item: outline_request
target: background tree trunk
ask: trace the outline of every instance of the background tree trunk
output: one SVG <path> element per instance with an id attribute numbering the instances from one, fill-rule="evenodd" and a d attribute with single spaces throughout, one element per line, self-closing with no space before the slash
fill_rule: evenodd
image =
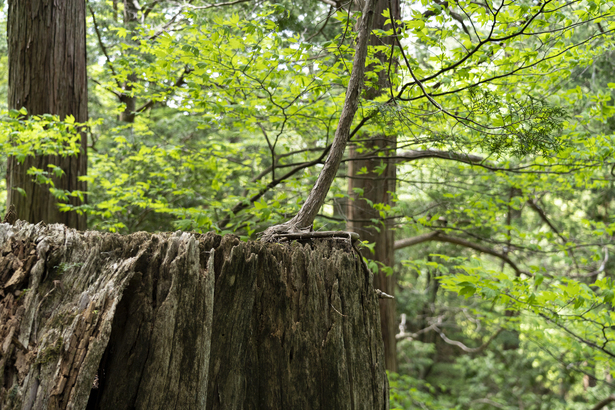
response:
<path id="1" fill-rule="evenodd" d="M 19 109 L 25 107 L 31 115 L 50 113 L 59 115 L 61 119 L 72 114 L 77 122 L 87 122 L 87 95 L 85 27 L 85 0 L 9 0 L 8 19 L 8 53 L 9 57 L 8 102 L 9 108 Z M 74 212 L 64 213 L 59 211 L 54 197 L 46 186 L 35 184 L 26 173 L 31 166 L 48 171 L 48 164 L 59 166 L 66 174 L 60 178 L 54 178 L 55 188 L 67 190 L 86 190 L 86 183 L 77 179 L 87 173 L 87 141 L 84 134 L 81 141 L 81 154 L 73 157 L 45 156 L 28 157 L 23 164 L 9 157 L 7 167 L 7 205 L 15 204 L 19 219 L 35 222 L 44 221 L 50 223 L 57 222 L 79 229 L 86 229 L 86 216 Z M 12 188 L 21 187 L 26 193 L 25 197 Z M 77 198 L 72 198 L 71 203 L 75 205 L 81 204 Z"/>
<path id="2" fill-rule="evenodd" d="M 391 199 L 396 190 L 396 173 L 395 160 L 377 159 L 354 160 L 349 162 L 348 173 L 350 177 L 348 187 L 350 196 L 355 200 L 349 201 L 348 214 L 348 230 L 360 233 L 361 239 L 375 243 L 374 254 L 367 249 L 363 249 L 363 256 L 378 262 L 380 266 L 394 267 L 394 234 L 392 222 L 381 218 L 379 212 L 371 204 L 393 205 Z M 397 317 L 394 299 L 384 299 L 379 302 L 382 331 L 385 349 L 386 368 L 390 371 L 397 372 L 397 353 L 396 349 Z M 396 135 L 377 135 L 375 136 L 362 136 L 363 139 L 367 138 L 363 145 L 368 156 L 374 156 L 374 151 L 383 150 L 387 156 L 395 154 L 396 144 Z M 380 269 L 379 273 L 374 277 L 374 286 L 391 295 L 395 294 L 396 278 L 392 275 L 388 275 Z M 387 70 L 378 72 L 378 87 L 366 90 L 368 99 L 374 99 L 389 90 L 389 79 Z M 379 0 L 376 5 L 373 29 L 388 30 L 391 25 L 385 25 L 386 18 L 382 15 L 383 11 L 389 8 L 389 0 Z M 395 40 L 391 37 L 377 37 L 373 35 L 370 38 L 370 45 L 395 45 Z M 391 14 L 395 19 L 400 19 L 400 6 L 398 0 L 391 1 L 393 9 Z M 380 166 L 383 161 L 387 168 L 379 175 L 374 168 Z M 350 150 L 350 158 L 358 158 L 354 145 Z M 388 62 L 388 56 L 380 52 L 379 57 L 381 61 Z M 368 173 L 360 172 L 364 167 Z"/>
<path id="3" fill-rule="evenodd" d="M 388 393 L 378 313 L 378 302 L 369 275 L 348 243 L 339 239 L 317 240 L 308 245 L 241 242 L 233 236 L 137 233 L 129 236 L 92 232 L 81 233 L 60 225 L 34 226 L 19 220 L 15 226 L 0 223 L 0 409 L 388 409 Z"/>

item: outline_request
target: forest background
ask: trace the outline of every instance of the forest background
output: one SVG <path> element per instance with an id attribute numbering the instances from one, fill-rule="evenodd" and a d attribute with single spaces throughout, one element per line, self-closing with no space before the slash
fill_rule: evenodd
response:
<path id="1" fill-rule="evenodd" d="M 461 409 L 600 409 L 615 403 L 613 377 L 615 373 L 613 255 L 615 177 L 613 48 L 614 4 L 606 1 L 378 1 L 365 86 L 341 168 L 314 225 L 314 230 L 355 230 L 364 240 L 363 253 L 379 287 L 397 298 L 380 303 L 392 408 Z M 87 216 L 87 228 L 117 232 L 188 230 L 233 233 L 245 240 L 256 240 L 260 232 L 295 215 L 322 167 L 335 133 L 352 66 L 357 10 L 349 3 L 328 0 L 296 2 L 231 1 L 216 4 L 199 1 L 88 0 L 86 31 L 89 121 L 84 129 L 73 117 L 31 116 L 22 107 L 8 107 L 7 3 L 0 0 L 0 146 L 17 162 L 59 150 L 68 157 L 79 152 L 79 130 L 87 136 L 87 190 L 62 189 L 61 167 L 28 168 L 28 175 L 56 198 L 61 210 Z M 0 211 L 6 208 L 7 196 L 28 194 L 0 180 Z M 3 175 L 8 166 L 4 155 L 0 161 Z"/>

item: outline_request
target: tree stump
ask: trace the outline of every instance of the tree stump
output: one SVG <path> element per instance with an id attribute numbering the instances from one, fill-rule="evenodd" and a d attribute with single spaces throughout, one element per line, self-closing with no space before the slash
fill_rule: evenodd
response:
<path id="1" fill-rule="evenodd" d="M 388 389 L 384 367 L 377 299 L 370 276 L 347 241 L 337 238 L 278 244 L 239 241 L 238 237 L 184 233 L 137 233 L 127 236 L 97 232 L 80 232 L 61 225 L 28 224 L 19 220 L 14 226 L 0 223 L 0 410 L 23 409 L 388 409 Z"/>

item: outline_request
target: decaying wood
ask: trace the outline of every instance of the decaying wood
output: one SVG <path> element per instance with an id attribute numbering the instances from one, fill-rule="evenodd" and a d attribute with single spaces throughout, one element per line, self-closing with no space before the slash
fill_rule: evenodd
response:
<path id="1" fill-rule="evenodd" d="M 79 232 L 60 225 L 30 225 L 18 220 L 14 226 L 0 223 L 0 409 L 291 409 L 388 409 L 388 394 L 383 362 L 377 299 L 369 275 L 347 241 L 317 238 L 309 243 L 266 244 L 259 242 L 240 242 L 237 237 L 178 233 L 120 235 L 96 232 Z"/>
<path id="2" fill-rule="evenodd" d="M 81 233 L 60 225 L 29 225 L 19 220 L 14 227 L 4 224 L 0 225 L 0 339 L 2 343 L 0 365 L 0 401 L 2 409 L 36 409 L 135 408 L 167 409 L 172 408 L 202 408 L 206 395 L 207 371 L 213 302 L 213 275 L 200 265 L 199 242 L 191 234 L 163 235 L 136 234 L 125 236 L 89 232 Z M 98 389 L 91 389 L 98 376 Z"/>
<path id="3" fill-rule="evenodd" d="M 17 215 L 15 205 L 11 204 L 8 209 L 8 210 L 5 215 L 3 221 L 3 223 L 14 224 L 17 219 Z"/>

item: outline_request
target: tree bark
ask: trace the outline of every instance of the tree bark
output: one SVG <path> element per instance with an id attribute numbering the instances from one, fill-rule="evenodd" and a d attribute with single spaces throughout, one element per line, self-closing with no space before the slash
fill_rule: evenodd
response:
<path id="1" fill-rule="evenodd" d="M 57 225 L 31 225 L 19 220 L 15 226 L 0 223 L 0 409 L 370 409 L 388 409 L 388 394 L 378 312 L 378 303 L 370 275 L 345 239 L 321 239 L 281 245 L 239 241 L 237 237 L 178 233 L 120 235 L 94 232 L 80 232 Z"/>
<path id="2" fill-rule="evenodd" d="M 32 116 L 46 113 L 59 115 L 61 119 L 72 114 L 77 122 L 87 122 L 87 95 L 85 25 L 85 0 L 8 0 L 8 51 L 9 59 L 8 106 L 12 109 L 26 108 Z M 13 157 L 8 158 L 7 169 L 7 203 L 16 205 L 18 218 L 32 222 L 59 222 L 78 229 L 86 229 L 86 217 L 75 212 L 60 212 L 48 186 L 36 184 L 26 172 L 31 166 L 48 171 L 48 164 L 59 166 L 66 174 L 60 178 L 54 178 L 55 187 L 69 191 L 86 190 L 86 183 L 77 179 L 87 173 L 87 147 L 85 134 L 81 141 L 81 154 L 72 157 L 48 156 L 29 157 L 21 164 Z M 79 205 L 80 201 L 76 198 L 71 198 L 72 205 Z M 23 188 L 26 197 L 12 188 Z"/>
<path id="3" fill-rule="evenodd" d="M 362 251 L 364 256 L 388 267 L 394 267 L 394 235 L 392 221 L 381 218 L 378 210 L 372 204 L 393 205 L 392 198 L 396 190 L 396 172 L 395 159 L 370 159 L 349 161 L 348 172 L 350 176 L 348 187 L 350 197 L 354 199 L 348 202 L 348 229 L 360 234 L 362 239 L 376 244 L 373 255 L 367 248 Z M 381 324 L 385 350 L 386 370 L 397 372 L 397 355 L 396 346 L 397 320 L 395 299 L 382 299 L 380 307 Z M 390 24 L 385 25 L 386 18 L 381 14 L 392 5 L 391 15 L 397 19 L 401 18 L 399 0 L 379 0 L 376 4 L 374 23 L 374 29 L 386 30 L 391 28 Z M 368 153 L 379 149 L 384 151 L 387 156 L 395 157 L 396 135 L 368 136 L 369 140 L 363 145 Z M 367 90 L 367 99 L 372 100 L 389 91 L 389 73 L 385 70 L 378 72 L 378 86 Z M 374 278 L 374 286 L 391 295 L 395 294 L 396 278 L 392 275 L 387 275 L 381 270 Z M 373 34 L 370 38 L 370 46 L 385 45 L 392 47 L 397 43 L 393 37 L 378 37 Z M 378 58 L 387 65 L 389 56 L 379 52 Z M 382 162 L 387 165 L 383 173 L 376 172 L 376 167 L 380 166 Z M 350 158 L 357 158 L 356 147 L 350 147 Z M 392 71 L 395 72 L 395 64 L 392 64 Z M 367 169 L 367 173 L 359 172 Z"/>

